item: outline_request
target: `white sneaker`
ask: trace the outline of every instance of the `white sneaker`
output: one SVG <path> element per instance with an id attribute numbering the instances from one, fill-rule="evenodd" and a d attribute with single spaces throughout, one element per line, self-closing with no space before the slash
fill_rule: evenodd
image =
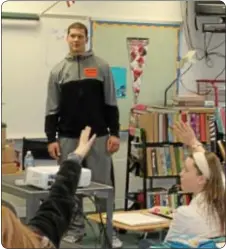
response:
<path id="1" fill-rule="evenodd" d="M 66 235 L 67 236 L 63 237 L 63 241 L 67 242 L 68 243 L 80 243 L 82 241 L 83 237 L 82 235 L 80 236 Z"/>
<path id="2" fill-rule="evenodd" d="M 122 248 L 123 244 L 123 242 L 118 238 L 116 234 L 113 234 L 112 239 L 112 248 Z"/>

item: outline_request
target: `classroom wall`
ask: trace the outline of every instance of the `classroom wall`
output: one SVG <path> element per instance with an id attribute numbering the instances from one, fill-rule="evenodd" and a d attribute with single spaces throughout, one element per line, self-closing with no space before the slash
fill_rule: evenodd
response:
<path id="1" fill-rule="evenodd" d="M 69 14 L 90 16 L 96 19 L 133 20 L 158 21 L 181 21 L 180 6 L 177 1 L 129 1 L 87 1 L 77 0 L 69 9 L 64 1 L 62 1 L 58 4 L 51 10 L 47 13 Z M 3 11 L 22 12 L 41 13 L 44 9 L 48 7 L 55 2 L 52 1 L 40 1 L 40 3 L 35 1 L 34 2 L 28 1 L 15 1 L 17 2 L 8 1 L 3 4 Z"/>
<path id="2" fill-rule="evenodd" d="M 184 2 L 178 1 L 100 1 L 86 1 L 78 0 L 69 9 L 67 6 L 65 0 L 60 2 L 47 13 L 80 15 L 83 16 L 89 16 L 94 19 L 105 20 L 121 20 L 147 22 L 169 22 L 182 21 L 181 5 Z M 180 84 L 179 89 L 179 93 L 185 93 L 196 90 L 195 80 L 199 78 L 214 78 L 219 72 L 219 68 L 222 69 L 226 62 L 220 58 L 214 58 L 214 67 L 212 68 L 207 67 L 204 60 L 198 62 L 183 78 L 183 83 L 184 87 Z M 17 12 L 40 13 L 45 10 L 55 2 L 51 1 L 7 1 L 2 6 L 2 11 Z M 189 1 L 189 9 L 191 13 L 189 17 L 189 23 L 191 27 L 190 31 L 193 37 L 194 46 L 202 49 L 204 48 L 203 35 L 200 31 L 195 31 L 193 16 L 194 18 L 193 9 L 194 2 Z M 214 34 L 211 44 L 211 48 L 217 45 L 224 39 L 224 36 L 220 34 Z M 186 43 L 184 34 L 181 37 L 181 56 L 185 55 L 188 49 Z M 225 54 L 224 46 L 222 46 L 216 51 Z M 224 73 L 221 78 L 225 77 Z"/>
<path id="3" fill-rule="evenodd" d="M 68 8 L 65 2 L 61 2 L 48 13 L 63 14 L 69 14 L 85 16 L 89 16 L 94 19 L 103 20 L 114 20 L 118 21 L 121 20 L 147 22 L 162 22 L 164 23 L 169 22 L 182 21 L 180 1 L 78 1 L 69 8 Z M 117 187 L 116 192 L 116 206 L 119 208 L 123 208 L 124 202 L 125 174 L 126 159 L 127 147 L 126 143 L 127 139 L 126 135 L 122 135 L 122 142 L 120 152 L 114 156 L 114 161 L 116 176 L 116 183 Z M 206 78 L 210 77 L 213 78 L 218 73 L 218 69 L 224 67 L 224 62 L 220 59 L 214 59 L 215 68 L 210 69 L 206 66 L 204 61 L 199 62 L 195 67 L 186 74 L 183 78 L 184 83 L 187 88 L 194 91 L 196 88 L 194 81 L 198 78 Z M 8 1 L 3 4 L 2 11 L 17 12 L 40 13 L 55 2 L 46 1 L 30 2 Z M 200 32 L 196 32 L 193 25 L 191 32 L 194 36 L 193 38 L 195 42 L 196 46 L 203 48 L 203 36 Z M 142 187 L 140 179 L 132 177 L 131 182 L 132 190 Z M 181 40 L 181 57 L 188 51 L 183 34 Z M 211 46 L 217 45 L 222 39 L 222 35 L 214 35 Z M 189 92 L 186 89 L 180 86 L 179 91 L 181 93 Z M 223 45 L 219 50 L 223 53 L 225 53 Z M 158 182 L 158 185 L 163 185 L 163 182 Z"/>
<path id="4" fill-rule="evenodd" d="M 179 88 L 179 94 L 185 94 L 196 90 L 196 86 L 195 81 L 198 79 L 215 79 L 217 75 L 221 72 L 224 67 L 225 69 L 225 58 L 217 56 L 211 56 L 211 62 L 210 66 L 208 66 L 205 59 L 196 62 L 192 68 L 186 74 L 182 79 L 183 83 L 180 83 Z M 191 41 L 194 47 L 197 51 L 198 57 L 203 57 L 204 53 L 202 50 L 204 49 L 204 34 L 198 30 L 198 32 L 195 28 L 194 15 L 194 1 L 188 1 L 188 13 L 189 13 L 188 17 L 187 22 L 190 28 L 190 33 L 192 38 Z M 225 43 L 222 43 L 225 39 L 225 34 L 213 34 L 211 40 L 209 48 L 213 48 L 217 46 L 221 43 L 221 45 L 221 46 L 213 51 L 225 56 Z M 214 23 L 219 21 L 219 19 L 214 17 L 199 17 L 197 23 L 199 28 L 201 29 L 201 24 L 204 22 Z M 185 33 L 181 37 L 181 57 L 188 52 L 188 46 L 186 42 L 186 38 Z M 221 79 L 225 79 L 225 72 L 218 78 Z M 206 35 L 206 40 L 210 39 L 211 35 L 210 33 Z M 182 12 L 183 17 L 186 14 Z M 183 69 L 186 70 L 187 66 Z M 179 3 L 183 4 L 184 2 Z"/>

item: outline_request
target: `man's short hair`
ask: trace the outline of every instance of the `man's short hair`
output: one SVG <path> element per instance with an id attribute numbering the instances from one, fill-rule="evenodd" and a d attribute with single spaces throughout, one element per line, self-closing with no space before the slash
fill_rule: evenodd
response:
<path id="1" fill-rule="evenodd" d="M 72 23 L 68 28 L 67 33 L 69 34 L 71 29 L 80 29 L 84 30 L 86 37 L 88 37 L 88 30 L 86 26 L 82 23 L 78 22 L 74 22 L 76 23 Z"/>

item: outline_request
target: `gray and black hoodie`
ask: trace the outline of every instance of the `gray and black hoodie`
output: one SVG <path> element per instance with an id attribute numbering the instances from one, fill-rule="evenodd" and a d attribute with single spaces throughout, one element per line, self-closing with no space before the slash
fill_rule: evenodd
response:
<path id="1" fill-rule="evenodd" d="M 48 86 L 45 123 L 45 132 L 49 142 L 54 142 L 56 139 L 56 135 L 65 137 L 78 138 L 82 129 L 86 126 L 90 126 L 92 128 L 92 132 L 97 134 L 97 136 L 103 136 L 109 134 L 117 136 L 119 135 L 119 113 L 117 105 L 115 89 L 112 75 L 109 66 L 105 61 L 94 55 L 92 51 L 88 51 L 82 55 L 75 56 L 69 55 L 52 69 L 50 76 Z"/>

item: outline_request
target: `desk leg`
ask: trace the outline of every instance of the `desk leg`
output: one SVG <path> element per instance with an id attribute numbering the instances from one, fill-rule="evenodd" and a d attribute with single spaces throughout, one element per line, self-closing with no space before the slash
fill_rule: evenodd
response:
<path id="1" fill-rule="evenodd" d="M 109 249 L 113 247 L 109 246 L 112 245 L 112 241 L 113 227 L 112 223 L 113 213 L 114 197 L 114 193 L 113 189 L 109 189 L 111 190 L 108 190 L 107 207 L 107 224 L 106 222 L 107 227 L 107 231 L 108 241 L 109 243 L 106 243 L 106 240 L 102 245 L 104 249 Z M 110 243 L 110 245 L 108 244 Z"/>
<path id="2" fill-rule="evenodd" d="M 39 198 L 29 197 L 28 199 L 27 197 L 26 204 L 26 222 L 28 223 L 30 219 L 34 217 L 40 205 L 40 200 Z"/>

